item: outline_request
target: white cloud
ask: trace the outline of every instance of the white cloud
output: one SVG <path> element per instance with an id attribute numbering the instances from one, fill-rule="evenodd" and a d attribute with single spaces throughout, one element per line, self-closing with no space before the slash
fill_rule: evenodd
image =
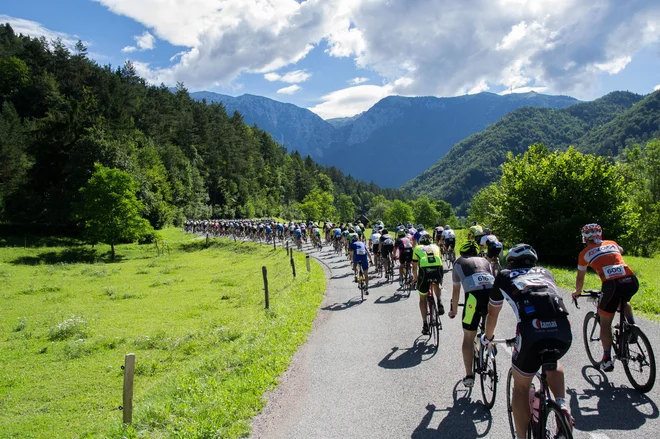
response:
<path id="1" fill-rule="evenodd" d="M 540 87 L 522 87 L 510 89 L 506 89 L 498 94 L 503 95 L 515 93 L 530 93 L 528 92 L 544 93 L 548 91 L 548 87 L 538 86 Z"/>
<path id="2" fill-rule="evenodd" d="M 9 16 L 8 15 L 0 14 L 0 23 L 4 24 L 9 23 L 16 34 L 21 34 L 39 38 L 44 37 L 49 41 L 59 39 L 68 47 L 71 48 L 76 44 L 79 39 L 77 35 L 72 35 L 67 33 L 50 30 L 37 22 Z M 91 43 L 84 42 L 88 47 Z"/>
<path id="3" fill-rule="evenodd" d="M 137 46 L 127 46 L 121 49 L 121 52 L 126 53 L 131 53 L 139 50 L 140 51 L 151 50 L 155 48 L 155 37 L 146 31 L 141 35 L 137 35 L 132 38 L 137 42 Z M 170 58 L 170 62 L 177 58 L 176 57 L 184 54 L 186 52 L 181 52 Z"/>
<path id="4" fill-rule="evenodd" d="M 468 89 L 467 94 L 476 94 L 489 90 L 490 88 L 486 81 L 482 79 L 475 85 L 469 90 Z"/>
<path id="5" fill-rule="evenodd" d="M 322 97 L 322 103 L 308 109 L 317 114 L 324 119 L 343 117 L 349 117 L 367 110 L 381 99 L 392 93 L 392 85 L 381 86 L 371 85 L 358 85 L 358 86 L 346 88 L 332 92 Z"/>
<path id="6" fill-rule="evenodd" d="M 310 78 L 313 75 L 305 70 L 294 70 L 281 75 L 275 72 L 271 72 L 264 74 L 264 78 L 269 81 L 279 81 L 287 83 L 299 83 L 304 82 Z"/>
<path id="7" fill-rule="evenodd" d="M 346 81 L 351 85 L 356 85 L 364 83 L 368 81 L 369 81 L 369 79 L 365 77 L 356 77 Z"/>
<path id="8" fill-rule="evenodd" d="M 654 91 L 656 91 L 660 90 L 660 84 L 659 84 L 654 87 Z"/>
<path id="9" fill-rule="evenodd" d="M 146 78 L 154 83 L 183 81 L 192 88 L 216 84 L 229 84 L 241 73 L 261 73 L 279 82 L 283 76 L 272 72 L 297 63 L 322 41 L 327 42 L 327 56 L 352 58 L 358 67 L 367 68 L 380 75 L 390 93 L 399 94 L 448 96 L 492 88 L 546 87 L 553 93 L 573 94 L 583 99 L 592 97 L 598 75 L 619 73 L 641 49 L 660 41 L 660 3 L 655 0 L 600 0 L 596 2 L 577 0 L 430 0 L 412 2 L 404 0 L 182 0 L 162 6 L 163 0 L 96 0 L 114 12 L 135 19 L 151 30 L 156 37 L 186 48 L 186 52 L 167 68 L 145 70 Z"/>
<path id="10" fill-rule="evenodd" d="M 282 88 L 278 90 L 277 91 L 278 94 L 283 94 L 290 95 L 295 93 L 301 90 L 300 86 L 294 84 L 290 86 Z"/>

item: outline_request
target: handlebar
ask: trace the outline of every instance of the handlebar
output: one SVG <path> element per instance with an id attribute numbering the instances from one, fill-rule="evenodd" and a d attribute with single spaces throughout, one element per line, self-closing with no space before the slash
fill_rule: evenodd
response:
<path id="1" fill-rule="evenodd" d="M 593 289 L 591 290 L 584 290 L 582 291 L 584 292 L 577 296 L 573 297 L 573 302 L 576 308 L 580 309 L 577 298 L 582 297 L 588 297 L 594 299 L 599 298 L 602 293 L 600 290 L 597 290 Z"/>
<path id="2" fill-rule="evenodd" d="M 495 339 L 491 340 L 490 344 L 499 344 L 497 343 L 505 344 L 510 347 L 516 344 L 517 337 L 512 337 L 514 338 L 506 339 Z"/>

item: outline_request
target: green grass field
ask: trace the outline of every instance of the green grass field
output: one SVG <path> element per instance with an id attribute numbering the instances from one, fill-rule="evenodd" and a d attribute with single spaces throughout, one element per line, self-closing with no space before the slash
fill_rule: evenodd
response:
<path id="1" fill-rule="evenodd" d="M 0 278 L 3 283 L 0 305 L 3 311 L 0 326 L 0 438 L 165 437 L 195 438 L 210 437 L 240 437 L 249 433 L 250 419 L 262 409 L 264 391 L 273 387 L 310 330 L 325 288 L 324 270 L 314 261 L 311 275 L 306 272 L 304 254 L 295 254 L 298 278 L 293 280 L 286 250 L 246 243 L 216 240 L 206 249 L 204 241 L 171 228 L 162 232 L 171 252 L 157 257 L 154 245 L 123 245 L 116 248 L 120 260 L 112 264 L 105 260 L 105 245 L 93 250 L 87 247 L 0 248 Z M 124 354 L 136 353 L 134 424 L 129 428 L 122 427 L 121 414 Z M 262 264 L 269 268 L 270 310 L 264 310 Z"/>

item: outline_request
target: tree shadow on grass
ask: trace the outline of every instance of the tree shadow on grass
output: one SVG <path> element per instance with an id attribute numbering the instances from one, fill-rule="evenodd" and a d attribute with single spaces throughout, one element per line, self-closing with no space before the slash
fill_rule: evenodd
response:
<path id="1" fill-rule="evenodd" d="M 43 252 L 33 256 L 21 256 L 9 262 L 15 265 L 37 265 L 42 264 L 51 265 L 63 263 L 92 263 L 102 259 L 110 259 L 110 252 L 100 256 L 95 249 L 84 247 L 75 247 L 59 251 L 53 251 Z M 117 255 L 115 261 L 121 260 L 121 256 Z"/>

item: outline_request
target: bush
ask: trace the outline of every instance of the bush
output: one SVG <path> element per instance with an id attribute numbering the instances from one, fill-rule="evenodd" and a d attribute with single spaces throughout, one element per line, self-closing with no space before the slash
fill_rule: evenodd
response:
<path id="1" fill-rule="evenodd" d="M 87 322 L 82 317 L 72 316 L 72 317 L 49 329 L 48 339 L 52 341 L 63 340 L 76 336 L 79 338 L 85 338 L 87 334 L 86 333 Z"/>
<path id="2" fill-rule="evenodd" d="M 616 240 L 625 247 L 628 237 L 636 232 L 638 218 L 628 201 L 628 189 L 619 169 L 604 158 L 578 152 L 572 147 L 565 152 L 551 152 L 544 145 L 531 145 L 526 153 L 515 157 L 510 153 L 502 168 L 502 176 L 498 182 L 479 192 L 473 201 L 470 214 L 492 228 L 507 244 L 525 242 L 534 246 L 543 262 L 563 264 L 575 264 L 582 247 L 580 231 L 584 224 L 595 222 L 603 227 L 605 238 Z"/>

